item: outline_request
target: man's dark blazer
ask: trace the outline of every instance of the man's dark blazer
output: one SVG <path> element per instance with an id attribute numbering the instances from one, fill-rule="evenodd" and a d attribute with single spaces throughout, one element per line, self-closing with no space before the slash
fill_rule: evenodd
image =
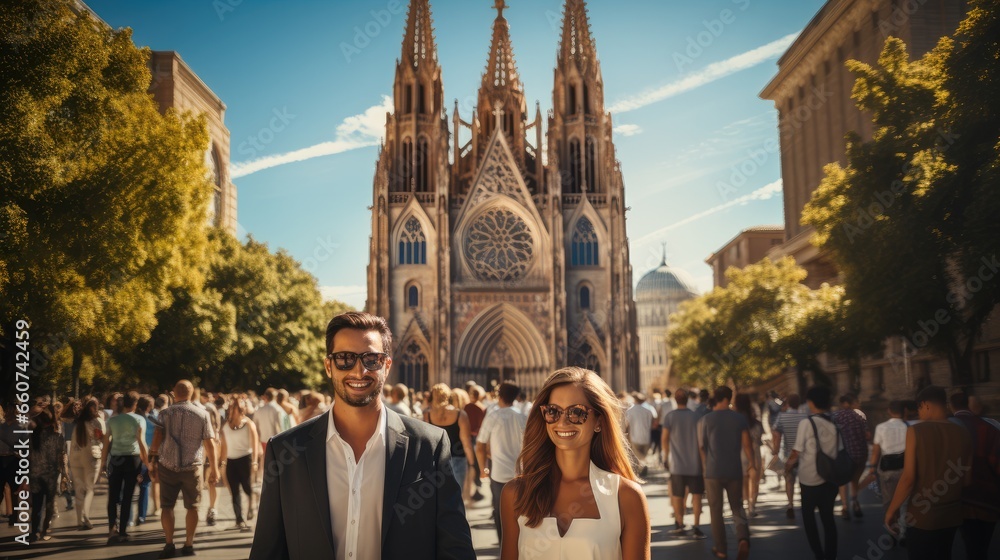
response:
<path id="1" fill-rule="evenodd" d="M 387 430 L 386 461 L 382 527 L 382 559 L 475 559 L 475 554 L 460 488 L 452 472 L 450 440 L 441 428 L 386 410 Z M 272 438 L 266 446 L 262 491 L 254 538 L 250 555 L 250 560 L 305 560 L 334 558 L 336 549 L 332 530 L 326 467 L 326 446 L 330 411 Z M 356 560 L 366 560 L 373 557 L 360 549 Z"/>

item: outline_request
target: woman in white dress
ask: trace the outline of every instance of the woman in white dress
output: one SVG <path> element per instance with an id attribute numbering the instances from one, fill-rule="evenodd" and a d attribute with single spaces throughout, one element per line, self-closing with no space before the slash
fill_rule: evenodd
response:
<path id="1" fill-rule="evenodd" d="M 501 497 L 501 515 L 502 529 L 501 560 L 559 559 L 572 560 L 650 559 L 650 523 L 648 507 L 634 471 L 622 429 L 622 408 L 610 387 L 593 371 L 572 367 L 558 370 L 551 375 L 537 395 L 534 406 L 529 413 L 518 463 L 518 476 L 504 487 Z"/>

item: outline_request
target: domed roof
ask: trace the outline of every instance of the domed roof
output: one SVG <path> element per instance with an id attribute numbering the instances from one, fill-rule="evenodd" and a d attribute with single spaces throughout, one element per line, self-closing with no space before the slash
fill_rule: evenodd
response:
<path id="1" fill-rule="evenodd" d="M 680 269 L 670 267 L 664 259 L 659 267 L 647 273 L 640 279 L 636 288 L 636 295 L 637 299 L 644 296 L 653 298 L 664 297 L 671 297 L 687 299 L 698 295 L 695 283 L 688 273 Z"/>

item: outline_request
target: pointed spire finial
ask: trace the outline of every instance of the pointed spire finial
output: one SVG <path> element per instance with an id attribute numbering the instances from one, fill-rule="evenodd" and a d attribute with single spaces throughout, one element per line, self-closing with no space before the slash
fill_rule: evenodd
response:
<path id="1" fill-rule="evenodd" d="M 509 7 L 504 0 L 496 0 L 494 7 L 498 12 L 497 19 L 502 19 L 504 18 L 503 14 L 503 10 Z"/>
<path id="2" fill-rule="evenodd" d="M 666 266 L 667 262 L 667 244 L 668 243 L 665 242 L 661 243 L 662 249 L 662 255 L 661 266 Z"/>

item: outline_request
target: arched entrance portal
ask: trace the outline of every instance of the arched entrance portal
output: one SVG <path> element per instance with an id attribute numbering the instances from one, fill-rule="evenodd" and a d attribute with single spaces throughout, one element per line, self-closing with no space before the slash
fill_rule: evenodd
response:
<path id="1" fill-rule="evenodd" d="M 528 393 L 533 393 L 539 389 L 546 376 L 550 373 L 550 362 L 544 339 L 538 329 L 525 315 L 512 305 L 504 303 L 489 307 L 474 318 L 460 340 L 453 384 L 460 386 L 470 379 L 489 390 L 497 382 L 512 380 Z"/>

